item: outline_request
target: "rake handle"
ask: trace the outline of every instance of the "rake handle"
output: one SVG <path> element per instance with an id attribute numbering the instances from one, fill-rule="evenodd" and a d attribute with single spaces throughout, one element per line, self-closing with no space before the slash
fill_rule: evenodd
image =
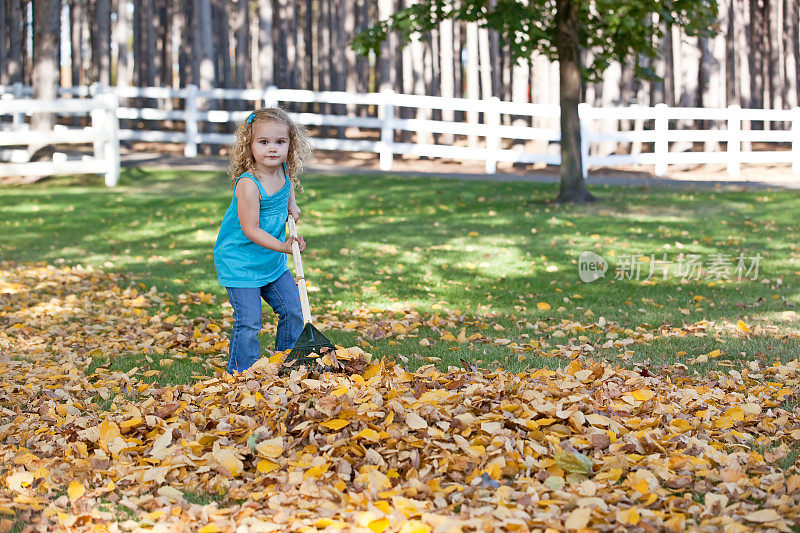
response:
<path id="1" fill-rule="evenodd" d="M 292 241 L 292 253 L 294 261 L 296 274 L 298 279 L 297 283 L 299 292 L 304 323 L 309 324 L 312 322 L 305 278 L 302 265 L 301 254 L 297 241 Z M 290 213 L 287 220 L 289 227 L 290 235 L 297 238 L 296 225 L 293 217 Z"/>

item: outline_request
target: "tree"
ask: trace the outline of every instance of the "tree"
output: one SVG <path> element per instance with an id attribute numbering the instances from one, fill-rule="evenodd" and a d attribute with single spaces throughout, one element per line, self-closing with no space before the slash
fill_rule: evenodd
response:
<path id="1" fill-rule="evenodd" d="M 59 66 L 58 62 L 60 26 L 59 9 L 59 3 L 55 0 L 41 0 L 34 3 L 33 10 L 33 69 L 32 76 L 34 92 L 34 99 L 53 100 L 57 98 L 57 94 L 59 75 Z M 31 129 L 47 131 L 52 129 L 55 123 L 55 116 L 51 113 L 34 113 L 31 119 Z M 40 154 L 39 153 L 46 145 L 31 143 L 28 149 L 31 160 L 35 160 Z"/>
<path id="2" fill-rule="evenodd" d="M 561 143 L 561 188 L 557 202 L 585 203 L 595 199 L 589 192 L 582 175 L 580 123 L 578 117 L 578 103 L 582 100 L 582 82 L 596 79 L 613 60 L 623 63 L 632 59 L 634 76 L 655 78 L 648 65 L 653 63 L 638 61 L 642 57 L 656 58 L 664 26 L 653 21 L 666 21 L 667 32 L 671 26 L 681 27 L 688 36 L 708 36 L 714 34 L 717 6 L 716 0 L 680 0 L 644 2 L 640 0 L 496 0 L 420 0 L 420 2 L 377 22 L 354 39 L 353 47 L 359 54 L 378 53 L 391 32 L 400 33 L 402 46 L 409 43 L 412 36 L 430 31 L 446 20 L 458 20 L 497 30 L 504 43 L 508 43 L 513 60 L 519 62 L 528 61 L 536 50 L 560 65 Z M 592 51 L 590 64 L 581 65 L 580 48 Z"/>

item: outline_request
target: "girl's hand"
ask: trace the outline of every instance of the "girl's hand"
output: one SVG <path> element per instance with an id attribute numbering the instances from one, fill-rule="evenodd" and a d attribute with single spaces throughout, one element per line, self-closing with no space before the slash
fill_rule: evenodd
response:
<path id="1" fill-rule="evenodd" d="M 286 250 L 285 248 L 284 252 L 291 255 L 293 252 L 292 247 L 292 243 L 296 241 L 298 244 L 299 250 L 301 253 L 305 251 L 306 245 L 302 236 L 302 235 L 297 236 L 299 237 L 289 236 L 285 242 Z"/>
<path id="2" fill-rule="evenodd" d="M 301 212 L 300 208 L 296 205 L 289 205 L 288 210 L 292 217 L 293 217 L 295 222 L 297 222 L 301 216 Z"/>

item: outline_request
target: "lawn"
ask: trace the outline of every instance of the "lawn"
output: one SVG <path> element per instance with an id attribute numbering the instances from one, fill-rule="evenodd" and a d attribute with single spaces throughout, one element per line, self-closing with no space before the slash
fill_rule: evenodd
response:
<path id="1" fill-rule="evenodd" d="M 796 193 L 760 190 L 594 187 L 599 203 L 581 207 L 554 205 L 555 185 L 480 182 L 381 175 L 306 176 L 299 230 L 308 242 L 304 263 L 316 324 L 360 366 L 353 374 L 275 376 L 274 358 L 235 378 L 224 373 L 232 311 L 214 273 L 212 247 L 231 193 L 223 173 L 126 169 L 118 187 L 109 190 L 98 177 L 68 177 L 3 188 L 0 197 L 0 512 L 0 531 L 22 531 L 26 525 L 47 529 L 144 529 L 337 531 L 360 526 L 364 531 L 561 530 L 632 528 L 675 531 L 759 528 L 786 530 L 800 527 L 800 442 L 798 292 Z M 579 275 L 580 254 L 591 251 L 609 264 L 604 277 L 587 283 Z M 261 348 L 272 346 L 276 322 L 267 307 Z"/>
<path id="2" fill-rule="evenodd" d="M 384 176 L 307 176 L 304 180 L 307 193 L 297 196 L 304 213 L 298 228 L 309 244 L 304 257 L 313 312 L 320 317 L 334 343 L 345 346 L 367 343 L 383 356 L 397 356 L 412 370 L 432 357 L 443 369 L 464 359 L 486 367 L 500 365 L 511 370 L 563 364 L 588 344 L 601 356 L 627 364 L 660 367 L 712 353 L 711 362 L 724 365 L 754 358 L 787 361 L 798 356 L 798 251 L 794 238 L 800 229 L 795 192 L 597 187 L 601 202 L 583 207 L 551 205 L 555 186 L 526 183 L 500 183 Z M 60 178 L 21 187 L 6 187 L 0 197 L 0 257 L 5 261 L 92 266 L 124 274 L 127 283 L 172 295 L 201 292 L 212 295 L 208 303 L 190 307 L 189 315 L 221 318 L 227 294 L 216 283 L 212 252 L 216 230 L 231 197 L 226 175 L 216 172 L 125 169 L 119 186 L 110 190 L 94 177 Z M 611 264 L 605 277 L 591 283 L 580 281 L 577 264 L 582 251 L 594 251 Z M 609 341 L 598 321 L 617 326 L 623 339 L 626 330 L 655 337 L 622 350 Z M 680 254 L 696 254 L 704 270 L 676 272 Z M 658 263 L 648 281 L 650 256 L 669 263 L 666 280 Z M 374 331 L 372 323 L 396 320 L 396 330 Z M 480 333 L 477 342 L 446 342 L 464 330 L 463 339 Z M 442 326 L 427 327 L 433 315 L 449 318 Z M 708 270 L 720 255 L 719 277 Z M 269 348 L 274 341 L 265 330 L 262 345 Z M 701 361 L 694 368 L 703 371 L 716 366 Z M 625 264 L 635 264 L 640 270 L 619 271 Z M 744 270 L 735 270 L 742 255 Z M 274 318 L 265 305 L 266 320 Z M 352 327 L 359 318 L 368 322 Z"/>

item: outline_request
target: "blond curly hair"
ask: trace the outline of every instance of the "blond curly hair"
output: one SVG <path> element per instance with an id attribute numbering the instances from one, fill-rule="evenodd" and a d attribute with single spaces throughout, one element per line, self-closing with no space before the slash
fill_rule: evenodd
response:
<path id="1" fill-rule="evenodd" d="M 251 114 L 252 120 L 241 123 L 235 134 L 235 138 L 231 147 L 231 156 L 228 174 L 231 180 L 231 188 L 233 189 L 237 178 L 246 171 L 257 177 L 256 165 L 251 148 L 253 129 L 254 124 L 259 121 L 275 122 L 283 124 L 287 127 L 289 134 L 289 146 L 286 164 L 289 177 L 296 190 L 302 192 L 303 188 L 299 180 L 299 175 L 302 171 L 304 163 L 310 158 L 313 150 L 307 131 L 304 127 L 292 120 L 283 109 L 276 107 L 255 110 Z"/>

